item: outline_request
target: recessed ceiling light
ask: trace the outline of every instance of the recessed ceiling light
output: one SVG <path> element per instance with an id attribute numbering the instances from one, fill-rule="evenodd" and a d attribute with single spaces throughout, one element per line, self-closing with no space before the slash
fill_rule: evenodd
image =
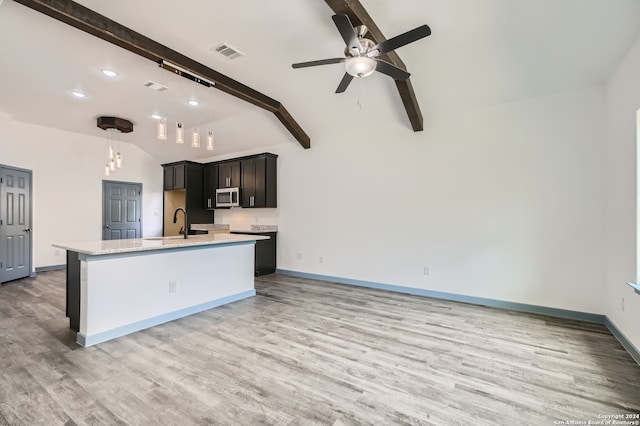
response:
<path id="1" fill-rule="evenodd" d="M 153 114 L 151 117 L 156 120 L 159 120 L 163 117 L 159 116 L 161 115 Z"/>
<path id="2" fill-rule="evenodd" d="M 71 93 L 74 97 L 79 98 L 84 98 L 87 96 L 83 93 L 78 91 L 72 91 Z"/>
<path id="3" fill-rule="evenodd" d="M 196 100 L 189 100 L 188 103 L 189 105 L 194 106 L 198 106 L 199 104 L 200 103 Z"/>
<path id="4" fill-rule="evenodd" d="M 119 74 L 118 73 L 112 70 L 107 69 L 103 69 L 102 72 L 105 76 L 111 77 L 115 77 Z"/>

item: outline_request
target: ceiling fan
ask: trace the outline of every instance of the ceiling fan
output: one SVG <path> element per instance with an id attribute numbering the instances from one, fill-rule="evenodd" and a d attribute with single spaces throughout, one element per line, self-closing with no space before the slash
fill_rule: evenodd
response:
<path id="1" fill-rule="evenodd" d="M 337 88 L 335 93 L 343 93 L 354 77 L 366 77 L 377 71 L 387 75 L 397 80 L 405 80 L 411 76 L 408 72 L 379 58 L 379 56 L 430 35 L 432 31 L 426 24 L 377 44 L 364 37 L 368 30 L 366 26 L 362 25 L 354 28 L 347 15 L 338 14 L 331 16 L 346 45 L 344 52 L 345 58 L 333 58 L 292 64 L 292 68 L 300 68 L 339 63 L 345 63 L 346 72 Z"/>

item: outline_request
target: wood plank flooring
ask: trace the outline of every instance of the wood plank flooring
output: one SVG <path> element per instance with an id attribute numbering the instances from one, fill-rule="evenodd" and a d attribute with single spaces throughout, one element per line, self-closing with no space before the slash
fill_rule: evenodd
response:
<path id="1" fill-rule="evenodd" d="M 0 286 L 0 425 L 407 425 L 492 425 L 499 424 L 552 425 L 556 421 L 597 421 L 601 415 L 640 414 L 640 368 L 603 326 L 573 321 L 271 274 L 256 280 L 257 296 L 88 348 L 78 347 L 64 312 L 65 271 L 50 271 Z"/>

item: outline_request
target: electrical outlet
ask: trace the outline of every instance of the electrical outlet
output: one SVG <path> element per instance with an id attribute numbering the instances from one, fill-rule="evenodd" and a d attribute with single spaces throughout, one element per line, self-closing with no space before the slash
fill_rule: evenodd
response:
<path id="1" fill-rule="evenodd" d="M 625 308 L 625 299 L 623 296 L 621 299 L 621 304 L 620 306 L 622 311 L 624 312 Z"/>
<path id="2" fill-rule="evenodd" d="M 425 266 L 424 266 L 423 270 L 423 274 L 424 276 L 428 276 L 430 275 L 430 271 L 429 267 Z"/>
<path id="3" fill-rule="evenodd" d="M 320 256 L 319 258 L 319 262 L 320 264 L 324 264 L 324 256 Z"/>
<path id="4" fill-rule="evenodd" d="M 303 258 L 303 253 L 301 252 L 297 252 L 296 255 L 296 259 L 298 260 L 302 260 Z"/>
<path id="5" fill-rule="evenodd" d="M 169 293 L 176 293 L 177 291 L 177 282 L 175 281 L 170 281 L 169 284 Z"/>

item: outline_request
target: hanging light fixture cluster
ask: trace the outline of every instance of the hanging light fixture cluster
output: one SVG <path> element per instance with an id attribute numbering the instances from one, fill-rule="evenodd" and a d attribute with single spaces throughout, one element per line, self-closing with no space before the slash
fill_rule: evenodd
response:
<path id="1" fill-rule="evenodd" d="M 111 142 L 109 142 L 108 151 L 107 162 L 105 168 L 105 176 L 110 176 L 111 172 L 115 172 L 118 169 L 122 168 L 122 156 L 119 150 L 114 150 Z M 119 131 L 110 129 L 107 131 L 113 132 L 117 132 Z"/>
<path id="2" fill-rule="evenodd" d="M 162 60 L 158 65 L 162 68 L 176 75 L 183 77 L 206 87 L 213 87 L 215 83 L 193 73 L 175 64 Z M 152 116 L 157 120 L 157 128 L 156 132 L 158 140 L 167 140 L 167 118 L 159 115 Z M 175 142 L 178 144 L 185 144 L 185 129 L 182 121 L 177 121 L 175 129 Z M 191 148 L 201 148 L 200 138 L 201 140 L 199 128 L 193 127 L 191 134 Z M 205 150 L 214 151 L 214 136 L 212 131 L 208 131 L 206 141 Z M 149 81 L 150 85 L 158 87 L 156 90 L 161 92 L 167 90 L 166 86 L 159 85 Z M 193 98 L 186 102 L 193 107 L 198 106 L 199 102 Z"/>
<path id="3" fill-rule="evenodd" d="M 166 117 L 154 116 L 157 121 L 156 135 L 158 140 L 167 140 L 167 121 Z M 175 140 L 176 144 L 185 144 L 185 131 L 184 124 L 180 121 L 175 124 Z M 199 128 L 194 127 L 191 132 L 191 142 L 190 144 L 192 148 L 201 148 L 201 134 Z M 214 135 L 212 131 L 208 131 L 206 139 L 205 149 L 209 151 L 214 151 Z"/>
<path id="4" fill-rule="evenodd" d="M 133 131 L 133 123 L 128 120 L 116 117 L 110 117 L 102 116 L 97 118 L 97 127 L 98 127 L 112 134 L 129 133 Z M 107 160 L 104 173 L 108 177 L 110 174 L 123 167 L 123 157 L 119 149 L 119 142 L 118 140 L 116 149 L 113 148 L 114 142 L 108 137 Z"/>

